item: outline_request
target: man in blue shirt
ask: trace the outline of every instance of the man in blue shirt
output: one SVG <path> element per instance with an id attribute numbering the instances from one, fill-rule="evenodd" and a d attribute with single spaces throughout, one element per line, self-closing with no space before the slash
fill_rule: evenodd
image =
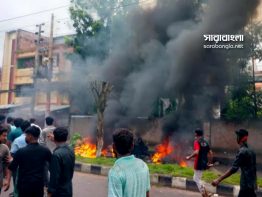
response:
<path id="1" fill-rule="evenodd" d="M 131 155 L 134 145 L 134 141 L 133 134 L 127 129 L 118 129 L 113 135 L 113 149 L 118 159 L 116 161 L 113 167 L 110 169 L 108 177 L 108 197 L 149 197 L 150 183 L 149 169 L 145 162 L 140 159 L 134 157 L 134 155 Z"/>
<path id="2" fill-rule="evenodd" d="M 30 122 L 28 121 L 23 121 L 23 123 L 21 125 L 21 129 L 23 133 L 22 135 L 15 139 L 11 146 L 11 151 L 10 151 L 12 155 L 16 153 L 19 149 L 25 147 L 27 144 L 25 138 L 26 137 L 24 132 L 25 132 L 26 129 L 30 127 Z"/>
<path id="3" fill-rule="evenodd" d="M 17 129 L 15 129 L 9 133 L 7 138 L 9 142 L 9 144 L 10 146 L 12 142 L 13 144 L 13 141 L 23 133 L 21 129 L 21 124 L 23 123 L 23 119 L 21 118 L 17 118 L 14 120 L 14 124 L 16 128 Z"/>

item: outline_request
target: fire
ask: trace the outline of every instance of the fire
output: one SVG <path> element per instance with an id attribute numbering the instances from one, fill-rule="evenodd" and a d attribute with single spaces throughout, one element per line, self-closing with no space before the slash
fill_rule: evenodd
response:
<path id="1" fill-rule="evenodd" d="M 182 160 L 182 162 L 181 160 L 179 164 L 181 168 L 182 166 L 183 168 L 187 167 L 187 163 L 186 162 Z"/>
<path id="2" fill-rule="evenodd" d="M 173 151 L 176 149 L 169 143 L 169 139 L 168 138 L 164 140 L 162 144 L 161 144 L 156 147 L 156 151 L 154 155 L 153 155 L 151 159 L 153 163 L 160 164 L 165 157 L 169 157 L 172 161 L 177 161 L 178 165 L 182 167 L 187 167 L 187 164 L 184 160 L 180 159 L 183 158 Z M 181 147 L 176 147 L 177 152 L 180 152 Z"/>
<path id="3" fill-rule="evenodd" d="M 80 141 L 79 141 L 74 149 L 76 155 L 79 156 L 86 158 L 96 158 L 96 153 L 97 149 L 95 144 L 91 143 L 91 140 L 88 138 L 84 138 Z M 112 146 L 110 146 L 107 148 L 102 150 L 101 155 L 105 157 L 112 157 L 116 156 L 114 155 Z"/>
<path id="4" fill-rule="evenodd" d="M 156 147 L 156 152 L 152 157 L 151 159 L 153 163 L 157 163 L 157 164 L 161 163 L 162 159 L 171 154 L 174 150 L 174 148 L 169 144 L 169 140 L 167 139 L 165 140 L 164 141 L 164 142 Z"/>
<path id="5" fill-rule="evenodd" d="M 77 145 L 74 150 L 75 150 L 75 154 L 82 157 L 89 158 L 96 158 L 96 145 L 91 143 L 89 139 L 88 138 L 84 138 L 81 143 L 82 144 Z"/>

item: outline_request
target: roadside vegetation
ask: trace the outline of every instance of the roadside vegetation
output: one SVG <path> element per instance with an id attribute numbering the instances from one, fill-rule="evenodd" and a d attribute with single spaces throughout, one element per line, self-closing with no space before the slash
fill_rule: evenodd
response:
<path id="1" fill-rule="evenodd" d="M 149 163 L 148 166 L 151 174 L 159 174 L 172 176 L 179 177 L 183 177 L 187 178 L 192 179 L 194 172 L 192 168 L 188 167 L 180 167 L 179 165 L 175 164 L 155 164 Z M 104 157 L 94 158 L 93 159 L 89 158 L 85 158 L 77 156 L 77 161 L 84 163 L 92 164 L 97 165 L 113 166 L 114 163 L 116 159 L 114 158 L 108 158 Z M 219 173 L 215 172 L 211 169 L 206 171 L 205 171 L 203 175 L 203 180 L 209 183 L 213 180 L 219 176 Z M 236 173 L 222 182 L 224 184 L 235 185 L 239 185 L 240 181 L 240 173 Z M 258 177 L 258 186 L 262 188 L 262 177 Z"/>

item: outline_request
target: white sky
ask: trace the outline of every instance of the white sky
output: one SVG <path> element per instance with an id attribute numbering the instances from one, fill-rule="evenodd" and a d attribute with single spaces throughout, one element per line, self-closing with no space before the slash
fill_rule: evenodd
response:
<path id="1" fill-rule="evenodd" d="M 3 20 L 33 13 L 54 8 L 65 6 L 70 4 L 70 0 L 9 0 L 0 0 L 0 68 L 2 65 L 3 48 L 4 42 L 4 38 L 5 32 L 18 29 L 18 28 L 33 32 L 37 31 L 36 30 L 36 26 L 34 25 L 45 22 L 44 31 L 44 35 L 49 35 L 51 13 L 54 13 L 55 20 L 54 31 L 54 36 L 63 35 L 73 33 L 73 31 L 68 10 L 68 7 L 65 7 L 42 13 L 20 18 L 6 21 L 2 22 Z"/>

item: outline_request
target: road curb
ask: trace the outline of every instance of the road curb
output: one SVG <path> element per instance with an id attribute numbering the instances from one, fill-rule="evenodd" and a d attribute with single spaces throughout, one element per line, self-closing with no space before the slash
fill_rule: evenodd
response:
<path id="1" fill-rule="evenodd" d="M 166 175 L 151 174 L 150 177 L 151 184 L 155 185 L 159 185 L 169 187 L 187 190 L 192 191 L 198 191 L 198 189 L 194 181 L 193 180 L 181 177 L 174 177 Z M 79 162 L 76 162 L 75 167 L 75 171 L 92 174 L 106 176 L 108 175 L 110 169 L 111 168 L 107 166 L 97 165 L 87 164 Z M 214 187 L 207 183 L 204 183 L 204 184 L 208 191 L 213 192 L 211 193 L 216 193 L 219 195 L 228 196 L 232 196 L 236 197 L 238 195 L 239 191 L 239 186 L 219 185 L 218 187 Z M 262 197 L 262 190 L 260 189 L 257 193 L 257 197 Z"/>

